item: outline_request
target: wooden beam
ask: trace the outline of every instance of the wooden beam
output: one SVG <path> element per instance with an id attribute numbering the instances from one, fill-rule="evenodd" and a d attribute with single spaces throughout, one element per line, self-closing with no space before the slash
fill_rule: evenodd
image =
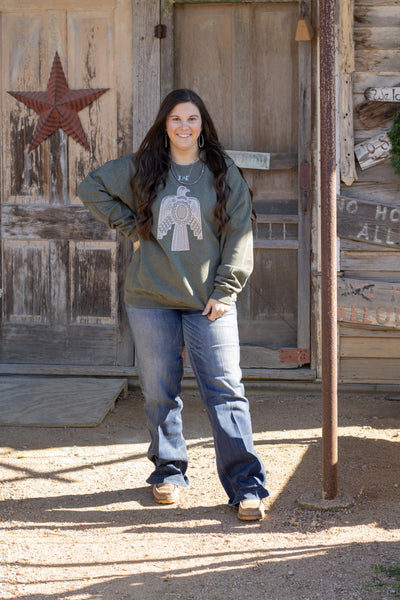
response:
<path id="1" fill-rule="evenodd" d="M 134 75 L 133 86 L 133 148 L 136 150 L 153 122 L 160 104 L 160 47 L 161 41 L 154 36 L 154 28 L 160 21 L 160 5 L 159 0 L 152 2 L 145 2 L 141 0 L 133 0 L 133 29 L 132 33 L 133 47 L 133 71 Z"/>
<path id="2" fill-rule="evenodd" d="M 354 7 L 354 0 L 339 0 L 339 52 L 338 56 L 339 76 L 338 112 L 339 126 L 340 164 L 340 172 L 341 180 L 345 185 L 350 186 L 357 178 L 357 174 L 354 156 L 354 137 L 353 114 L 353 97 L 352 74 L 355 69 L 354 44 L 353 33 Z"/>
<path id="3" fill-rule="evenodd" d="M 298 243 L 299 247 L 298 258 L 298 278 L 297 301 L 298 305 L 297 318 L 297 347 L 310 350 L 310 269 L 311 249 L 310 244 L 311 197 L 312 165 L 311 151 L 312 143 L 311 139 L 312 125 L 312 73 L 311 62 L 312 58 L 311 41 L 298 41 L 298 66 L 299 70 L 298 95 L 299 100 L 298 113 L 298 190 L 299 204 Z M 311 0 L 299 2 L 299 17 L 309 19 L 311 12 Z"/>
<path id="4" fill-rule="evenodd" d="M 89 211 L 84 206 L 55 206 L 49 211 L 48 206 L 5 204 L 2 211 L 2 239 L 12 239 L 35 240 L 41 239 L 92 240 L 112 241 L 116 239 L 116 232 L 106 227 L 106 225 L 94 219 Z"/>

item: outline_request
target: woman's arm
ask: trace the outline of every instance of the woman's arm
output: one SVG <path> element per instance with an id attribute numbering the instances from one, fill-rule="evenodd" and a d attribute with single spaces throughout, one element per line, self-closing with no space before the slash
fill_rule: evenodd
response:
<path id="1" fill-rule="evenodd" d="M 116 229 L 126 236 L 131 238 L 135 231 L 137 218 L 134 209 L 134 200 L 130 184 L 132 178 L 134 174 L 134 166 L 132 157 L 124 157 L 107 163 L 90 173 L 79 185 L 77 192 L 84 205 L 88 208 L 96 219 L 104 223 L 112 229 Z"/>
<path id="2" fill-rule="evenodd" d="M 243 288 L 253 269 L 253 242 L 251 216 L 252 212 L 251 196 L 246 184 L 235 165 L 231 165 L 228 182 L 231 188 L 230 196 L 228 200 L 227 209 L 230 218 L 221 237 L 221 261 L 216 273 L 213 292 L 211 298 L 230 305 Z"/>

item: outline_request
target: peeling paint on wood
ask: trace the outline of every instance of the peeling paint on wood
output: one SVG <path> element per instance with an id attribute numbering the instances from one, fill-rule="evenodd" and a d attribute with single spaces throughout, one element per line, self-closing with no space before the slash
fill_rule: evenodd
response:
<path id="1" fill-rule="evenodd" d="M 396 283 L 380 281 L 358 280 L 350 278 L 344 278 L 338 277 L 338 304 L 337 315 L 338 321 L 356 324 L 360 326 L 376 326 L 400 330 L 400 281 Z"/>
<path id="2" fill-rule="evenodd" d="M 386 132 L 383 132 L 376 136 L 370 138 L 356 145 L 354 149 L 356 155 L 361 168 L 364 170 L 375 166 L 380 163 L 385 161 L 390 158 L 390 154 L 391 144 Z"/>
<path id="3" fill-rule="evenodd" d="M 340 196 L 338 199 L 338 236 L 348 238 L 363 242 L 395 248 L 400 247 L 400 204 L 395 205 L 391 204 L 389 205 Z"/>
<path id="4" fill-rule="evenodd" d="M 59 130 L 28 155 L 27 151 L 37 120 L 36 114 L 3 93 L 2 150 L 2 201 L 1 212 L 3 256 L 3 319 L 1 325 L 0 361 L 7 363 L 131 365 L 133 350 L 128 327 L 120 322 L 124 317 L 122 302 L 122 279 L 129 257 L 130 242 L 95 220 L 76 196 L 77 184 L 96 166 L 119 155 L 132 152 L 133 95 L 132 6 L 131 0 L 88 0 L 84 5 L 76 0 L 22 0 L 18 3 L 0 0 L 2 24 L 2 90 L 45 90 L 55 51 L 59 53 L 70 88 L 77 89 L 110 87 L 110 91 L 94 106 L 83 109 L 79 114 L 92 148 L 90 155 Z"/>

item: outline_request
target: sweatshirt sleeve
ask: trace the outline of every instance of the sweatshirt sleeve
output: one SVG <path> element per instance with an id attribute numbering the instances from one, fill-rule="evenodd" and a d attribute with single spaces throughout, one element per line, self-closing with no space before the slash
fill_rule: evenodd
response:
<path id="1" fill-rule="evenodd" d="M 130 182 L 134 174 L 134 165 L 132 156 L 110 161 L 90 173 L 80 184 L 77 191 L 78 195 L 83 203 L 96 219 L 104 223 L 112 229 L 116 229 L 127 237 L 133 237 L 135 230 L 137 218 L 134 209 L 134 200 Z"/>
<path id="2" fill-rule="evenodd" d="M 221 261 L 216 273 L 214 284 L 214 290 L 211 297 L 227 304 L 234 302 L 238 293 L 242 290 L 253 269 L 253 241 L 251 217 L 252 213 L 252 207 L 249 189 L 236 166 L 233 164 L 229 167 L 230 171 L 228 181 L 231 189 L 227 207 L 230 218 L 221 238 Z"/>

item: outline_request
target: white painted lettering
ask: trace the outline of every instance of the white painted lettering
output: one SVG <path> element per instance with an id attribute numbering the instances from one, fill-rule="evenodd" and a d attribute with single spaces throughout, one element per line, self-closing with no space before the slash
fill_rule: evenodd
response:
<path id="1" fill-rule="evenodd" d="M 338 202 L 338 209 L 340 212 L 344 212 L 345 206 L 345 199 L 339 197 Z"/>
<path id="2" fill-rule="evenodd" d="M 378 138 L 381 143 L 381 147 L 384 152 L 389 151 L 390 147 L 390 143 L 386 135 L 386 134 L 379 136 L 379 138 Z"/>
<path id="3" fill-rule="evenodd" d="M 387 207 L 385 206 L 377 205 L 376 208 L 375 218 L 377 221 L 380 217 L 383 220 L 385 220 L 387 215 Z"/>
<path id="4" fill-rule="evenodd" d="M 396 243 L 390 239 L 391 235 L 391 228 L 388 228 L 387 231 L 386 240 L 386 244 L 389 245 L 393 245 Z"/>
<path id="5" fill-rule="evenodd" d="M 350 200 L 347 204 L 346 208 L 347 212 L 351 214 L 355 214 L 357 212 L 358 208 L 358 204 L 356 200 Z"/>
<path id="6" fill-rule="evenodd" d="M 373 241 L 376 243 L 382 243 L 382 240 L 378 238 L 379 226 L 380 225 L 376 225 L 375 228 L 374 237 Z"/>
<path id="7" fill-rule="evenodd" d="M 396 222 L 396 223 L 400 221 L 400 210 L 396 208 L 395 208 L 391 210 L 389 217 L 391 222 Z"/>
<path id="8" fill-rule="evenodd" d="M 357 239 L 359 239 L 363 238 L 367 241 L 369 240 L 368 229 L 368 224 L 364 224 L 361 230 L 357 235 Z"/>

